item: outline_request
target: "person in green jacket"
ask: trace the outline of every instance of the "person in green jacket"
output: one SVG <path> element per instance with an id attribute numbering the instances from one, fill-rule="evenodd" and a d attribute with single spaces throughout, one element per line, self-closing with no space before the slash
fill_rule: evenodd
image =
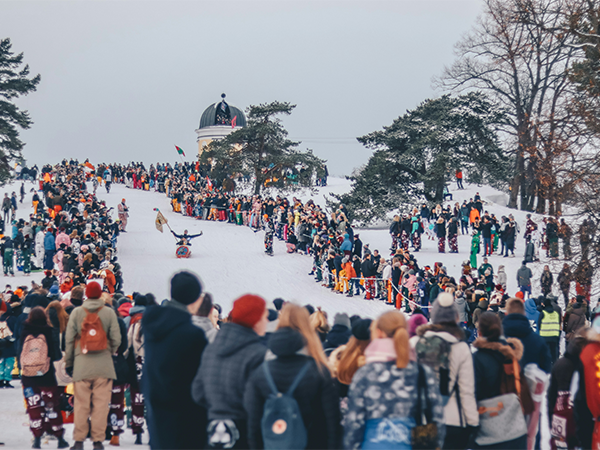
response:
<path id="1" fill-rule="evenodd" d="M 480 234 L 481 233 L 477 232 L 473 235 L 471 245 L 470 263 L 471 267 L 477 267 L 477 255 L 479 251 L 480 245 Z"/>

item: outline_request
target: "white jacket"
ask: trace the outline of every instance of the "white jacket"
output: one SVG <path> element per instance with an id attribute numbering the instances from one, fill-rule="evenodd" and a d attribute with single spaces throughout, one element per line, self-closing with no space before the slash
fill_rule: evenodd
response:
<path id="1" fill-rule="evenodd" d="M 459 339 L 463 331 L 457 325 L 455 329 L 439 324 L 429 324 L 420 326 L 417 330 L 417 336 L 427 336 L 436 335 L 452 344 L 450 355 L 450 379 L 449 388 L 452 393 L 444 409 L 445 425 L 460 427 L 461 423 L 457 399 L 457 391 L 460 395 L 462 418 L 462 427 L 479 425 L 479 417 L 475 394 L 475 380 L 472 353 L 468 343 Z"/>

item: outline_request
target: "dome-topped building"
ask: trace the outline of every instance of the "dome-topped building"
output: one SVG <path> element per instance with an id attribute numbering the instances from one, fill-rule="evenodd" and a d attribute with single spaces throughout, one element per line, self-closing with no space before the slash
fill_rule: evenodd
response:
<path id="1" fill-rule="evenodd" d="M 199 155 L 202 152 L 204 147 L 208 145 L 211 141 L 221 139 L 233 131 L 246 126 L 246 118 L 242 110 L 232 105 L 229 105 L 225 100 L 225 94 L 221 94 L 222 100 L 209 106 L 203 113 L 201 117 L 198 129 L 196 129 Z"/>

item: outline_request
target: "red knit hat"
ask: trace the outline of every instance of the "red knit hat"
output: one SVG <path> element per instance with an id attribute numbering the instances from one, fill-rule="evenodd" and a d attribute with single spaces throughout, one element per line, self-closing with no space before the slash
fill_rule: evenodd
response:
<path id="1" fill-rule="evenodd" d="M 85 294 L 88 299 L 98 299 L 101 297 L 102 293 L 102 288 L 99 283 L 93 281 L 89 283 L 88 283 L 85 290 Z"/>
<path id="2" fill-rule="evenodd" d="M 246 294 L 234 301 L 233 308 L 230 313 L 229 318 L 231 322 L 244 326 L 248 328 L 253 328 L 263 316 L 266 309 L 266 302 L 262 297 L 251 294 Z"/>
<path id="3" fill-rule="evenodd" d="M 524 296 L 523 292 L 522 291 L 518 291 L 515 295 L 515 297 L 520 299 L 523 300 Z"/>

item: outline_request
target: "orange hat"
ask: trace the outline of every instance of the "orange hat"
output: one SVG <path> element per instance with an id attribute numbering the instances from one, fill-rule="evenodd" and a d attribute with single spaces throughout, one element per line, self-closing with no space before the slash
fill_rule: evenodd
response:
<path id="1" fill-rule="evenodd" d="M 122 200 L 122 201 L 124 204 L 126 200 L 125 199 L 124 197 Z"/>
<path id="2" fill-rule="evenodd" d="M 14 293 L 16 295 L 20 298 L 23 296 L 23 290 L 19 288 L 15 290 Z"/>
<path id="3" fill-rule="evenodd" d="M 241 325 L 248 328 L 253 328 L 263 316 L 266 309 L 266 301 L 260 296 L 250 294 L 246 294 L 234 301 L 232 309 L 229 316 L 231 322 Z"/>
<path id="4" fill-rule="evenodd" d="M 524 295 L 522 291 L 518 291 L 515 295 L 515 297 L 520 299 L 522 300 L 524 299 Z"/>

